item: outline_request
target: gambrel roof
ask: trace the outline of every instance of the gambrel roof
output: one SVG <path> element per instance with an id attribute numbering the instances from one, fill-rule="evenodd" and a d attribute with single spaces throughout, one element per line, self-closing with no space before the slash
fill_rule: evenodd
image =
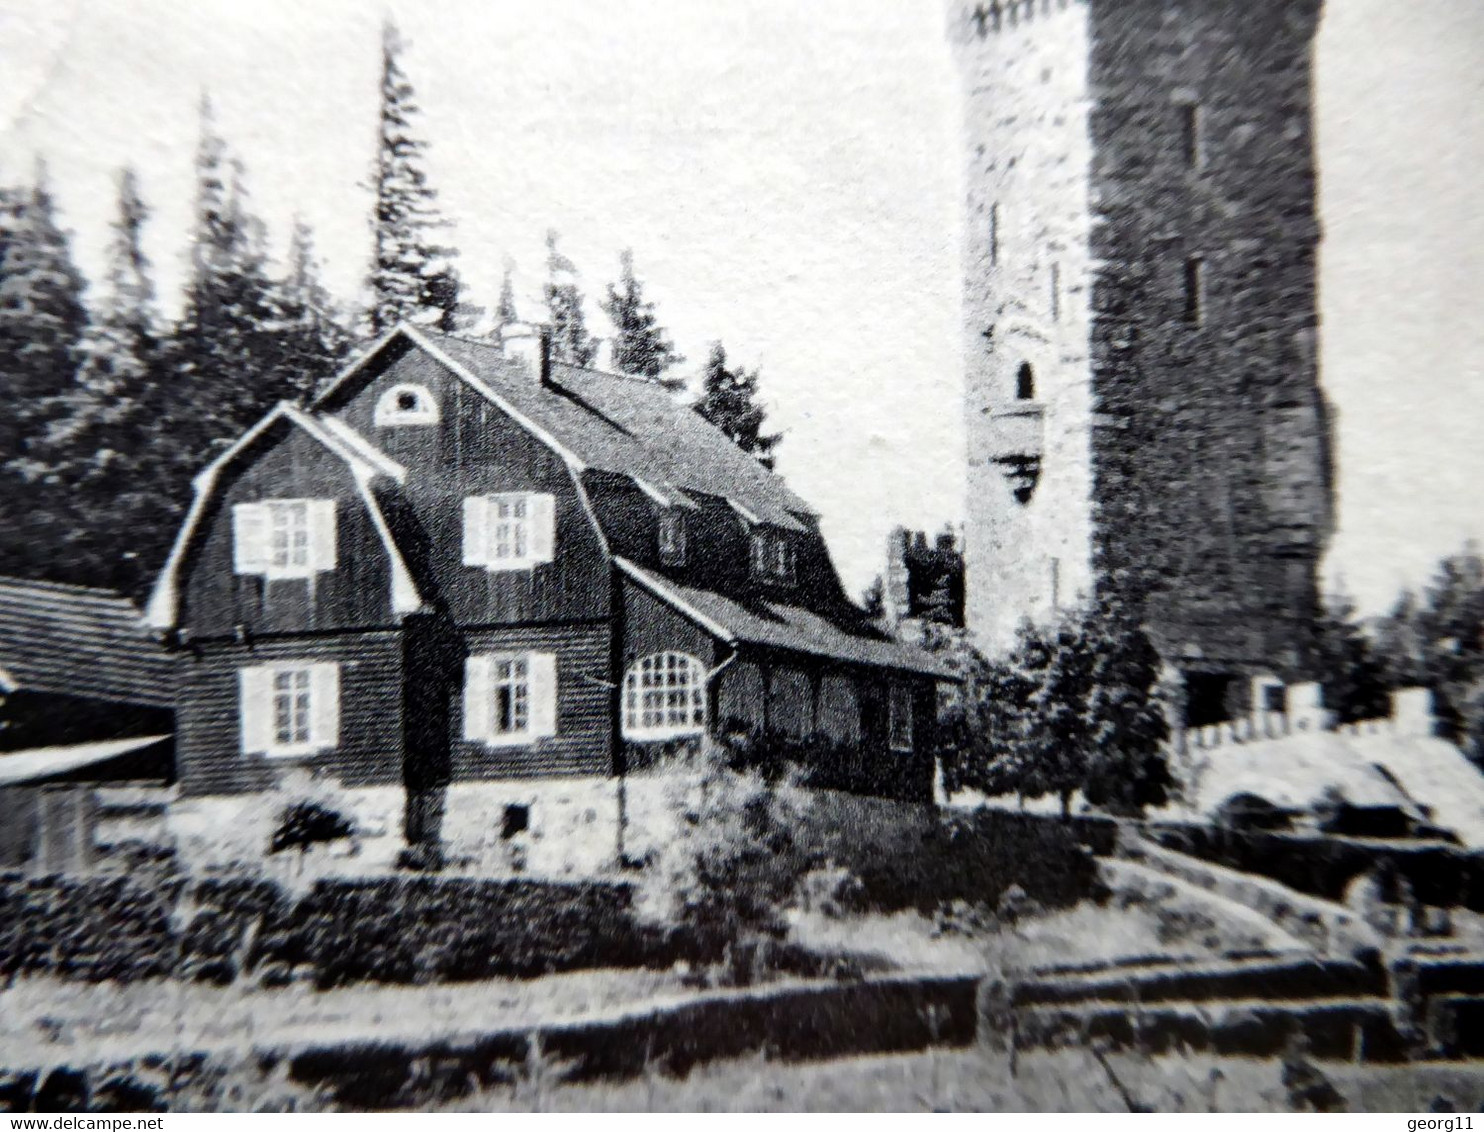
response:
<path id="1" fill-rule="evenodd" d="M 0 694 L 21 691 L 73 696 L 162 707 L 173 705 L 173 661 L 169 654 L 144 632 L 137 607 L 113 591 L 0 576 Z"/>
<path id="2" fill-rule="evenodd" d="M 392 607 L 399 613 L 415 612 L 422 607 L 422 596 L 384 513 L 375 486 L 378 480 L 399 486 L 406 478 L 407 470 L 339 419 L 306 411 L 284 401 L 272 409 L 196 477 L 194 499 L 154 588 L 145 615 L 145 622 L 153 629 L 175 628 L 180 614 L 180 575 L 225 471 L 270 437 L 275 427 L 297 427 L 345 462 L 352 475 L 374 527 L 389 557 L 392 582 Z"/>
<path id="3" fill-rule="evenodd" d="M 777 477 L 656 382 L 554 363 L 546 383 L 507 359 L 497 346 L 402 326 L 382 337 L 324 387 L 307 410 L 282 403 L 215 461 L 197 479 L 197 497 L 152 598 L 147 618 L 154 627 L 171 628 L 179 617 L 179 574 L 221 474 L 280 423 L 301 428 L 348 463 L 392 561 L 396 612 L 420 609 L 423 596 L 397 541 L 398 487 L 411 474 L 336 415 L 375 375 L 372 363 L 419 349 L 563 460 L 601 543 L 609 546 L 581 473 L 596 472 L 625 477 L 662 505 L 696 508 L 705 500 L 724 500 L 747 526 L 763 524 L 819 537 L 812 510 Z M 618 569 L 721 640 L 810 654 L 830 659 L 956 680 L 933 655 L 876 631 L 838 592 L 837 580 L 808 606 L 755 595 L 731 595 L 678 582 L 616 555 Z"/>
<path id="4" fill-rule="evenodd" d="M 689 490 L 728 499 L 756 521 L 794 530 L 803 530 L 802 518 L 814 512 L 777 477 L 656 382 L 553 362 L 549 387 L 508 361 L 498 346 L 402 326 L 390 333 L 325 388 L 315 400 L 315 407 L 334 405 L 341 390 L 395 337 L 403 337 L 435 358 L 562 456 L 575 471 L 590 469 L 626 475 L 667 505 L 690 506 Z"/>

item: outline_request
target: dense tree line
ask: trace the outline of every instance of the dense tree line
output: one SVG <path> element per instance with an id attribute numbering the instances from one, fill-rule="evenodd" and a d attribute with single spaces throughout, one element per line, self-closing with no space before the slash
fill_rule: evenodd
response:
<path id="1" fill-rule="evenodd" d="M 1108 600 L 1066 612 L 1048 626 L 1023 624 L 1010 654 L 996 659 L 974 658 L 963 699 L 950 713 L 951 748 L 944 764 L 945 786 L 951 790 L 969 788 L 991 795 L 1015 794 L 1024 799 L 1055 796 L 1066 816 L 1075 793 L 1110 812 L 1133 815 L 1166 802 L 1174 785 L 1163 748 L 1170 731 L 1161 699 L 1159 657 L 1145 633 L 1116 602 Z"/>
<path id="2" fill-rule="evenodd" d="M 113 588 L 142 598 L 167 554 L 189 499 L 191 479 L 214 456 L 279 400 L 304 401 L 341 366 L 352 349 L 402 321 L 446 332 L 495 337 L 519 316 L 509 261 L 492 320 L 466 300 L 449 228 L 429 179 L 415 91 L 402 63 L 403 42 L 390 22 L 384 29 L 377 142 L 372 167 L 371 263 L 361 310 L 335 302 L 324 284 L 311 228 L 296 218 L 281 261 L 270 255 L 267 228 L 252 209 L 246 167 L 217 130 L 210 101 L 201 100 L 189 266 L 178 317 L 163 314 L 143 240 L 152 216 L 139 178 L 131 168 L 120 170 L 106 266 L 91 288 L 77 266 L 55 207 L 46 169 L 39 164 L 27 185 L 0 185 L 0 382 L 8 404 L 0 419 L 0 573 Z M 601 307 L 613 326 L 612 365 L 624 372 L 684 389 L 669 373 L 681 361 L 625 251 Z M 728 370 L 718 343 L 695 408 L 769 465 L 778 438 L 762 434 L 756 371 Z M 579 275 L 549 232 L 544 311 L 559 359 L 593 365 L 599 344 L 587 329 Z"/>

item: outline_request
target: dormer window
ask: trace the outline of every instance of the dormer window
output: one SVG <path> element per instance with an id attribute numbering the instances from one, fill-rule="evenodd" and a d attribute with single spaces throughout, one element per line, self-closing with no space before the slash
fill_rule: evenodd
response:
<path id="1" fill-rule="evenodd" d="M 673 510 L 666 510 L 660 513 L 659 521 L 658 538 L 660 559 L 665 565 L 674 566 L 685 565 L 687 546 L 686 529 L 683 515 Z"/>
<path id="2" fill-rule="evenodd" d="M 377 400 L 374 412 L 374 425 L 381 426 L 433 425 L 439 422 L 438 406 L 430 391 L 421 385 L 399 384 L 385 391 Z"/>
<path id="3" fill-rule="evenodd" d="M 233 505 L 233 552 L 235 573 L 247 575 L 261 575 L 268 579 L 308 578 L 320 572 L 334 570 L 336 565 L 336 521 L 334 500 L 304 499 L 284 499 Z"/>
<path id="4" fill-rule="evenodd" d="M 767 530 L 755 530 L 752 536 L 751 550 L 753 575 L 756 579 L 777 584 L 792 585 L 796 575 L 796 552 L 792 540 L 782 532 Z"/>

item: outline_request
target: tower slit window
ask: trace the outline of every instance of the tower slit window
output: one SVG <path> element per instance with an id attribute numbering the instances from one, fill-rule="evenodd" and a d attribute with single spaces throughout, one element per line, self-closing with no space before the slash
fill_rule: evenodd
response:
<path id="1" fill-rule="evenodd" d="M 1050 266 L 1050 314 L 1052 321 L 1059 321 L 1061 314 L 1061 275 L 1059 263 L 1053 262 Z"/>
<path id="2" fill-rule="evenodd" d="M 989 261 L 992 266 L 997 265 L 999 261 L 999 203 L 991 203 L 988 225 L 989 255 Z"/>
<path id="3" fill-rule="evenodd" d="M 1180 121 L 1181 151 L 1185 166 L 1189 169 L 1197 170 L 1203 167 L 1204 162 L 1203 113 L 1198 103 L 1181 103 L 1178 108 Z"/>
<path id="4" fill-rule="evenodd" d="M 1023 401 L 1033 400 L 1035 396 L 1035 381 L 1033 368 L 1029 362 L 1023 362 L 1018 368 L 1016 378 L 1016 399 Z"/>
<path id="5" fill-rule="evenodd" d="M 1205 305 L 1206 271 L 1204 262 L 1199 256 L 1187 258 L 1184 263 L 1183 276 L 1183 312 L 1185 321 L 1192 325 L 1201 325 L 1205 317 Z"/>

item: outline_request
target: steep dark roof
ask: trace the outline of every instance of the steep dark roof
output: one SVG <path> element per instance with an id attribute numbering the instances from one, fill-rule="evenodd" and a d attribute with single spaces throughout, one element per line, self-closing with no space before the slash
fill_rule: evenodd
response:
<path id="1" fill-rule="evenodd" d="M 551 387 L 542 387 L 527 373 L 508 364 L 497 346 L 422 331 L 422 336 L 542 428 L 587 467 L 636 477 L 674 503 L 685 505 L 687 490 L 729 499 L 762 522 L 796 530 L 803 529 L 799 517 L 811 515 L 813 510 L 777 477 L 656 382 L 553 363 Z"/>
<path id="2" fill-rule="evenodd" d="M 617 564 L 626 575 L 710 633 L 726 641 L 753 644 L 870 666 L 888 668 L 957 681 L 957 675 L 929 652 L 863 627 L 854 631 L 805 608 L 773 601 L 761 601 L 748 605 L 714 591 L 685 585 L 647 570 L 626 559 L 618 557 Z"/>
<path id="3" fill-rule="evenodd" d="M 143 629 L 139 610 L 128 600 L 111 591 L 0 576 L 0 688 L 77 696 L 166 707 L 174 705 L 174 665 L 169 655 Z"/>

